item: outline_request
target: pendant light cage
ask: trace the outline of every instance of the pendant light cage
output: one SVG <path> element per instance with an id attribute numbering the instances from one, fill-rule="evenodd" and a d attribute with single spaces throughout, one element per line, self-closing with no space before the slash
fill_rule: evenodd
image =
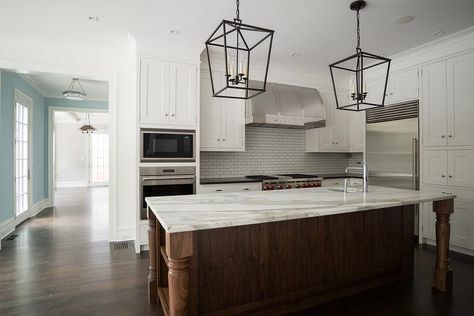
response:
<path id="1" fill-rule="evenodd" d="M 274 31 L 269 29 L 243 24 L 240 18 L 239 0 L 237 0 L 236 18 L 232 21 L 228 20 L 223 20 L 205 43 L 211 82 L 212 92 L 214 97 L 218 97 L 238 99 L 249 99 L 266 91 L 266 86 L 272 46 Z M 258 63 L 253 60 L 265 60 L 265 62 Z"/>
<path id="2" fill-rule="evenodd" d="M 93 133 L 98 130 L 90 124 L 90 115 L 88 112 L 86 116 L 86 121 L 84 125 L 79 128 L 79 131 L 84 134 L 89 134 Z"/>
<path id="3" fill-rule="evenodd" d="M 366 6 L 366 2 L 362 0 L 352 2 L 350 8 L 357 12 L 357 45 L 355 54 L 329 65 L 330 71 L 335 97 L 337 109 L 355 111 L 364 111 L 372 108 L 383 107 L 385 99 L 391 60 L 385 57 L 365 52 L 360 47 L 360 31 L 359 12 Z M 383 85 L 373 86 L 369 92 L 366 82 L 366 76 L 369 69 L 374 72 L 383 72 L 384 81 Z M 347 81 L 351 82 L 346 86 Z M 349 94 L 345 93 L 349 89 Z"/>

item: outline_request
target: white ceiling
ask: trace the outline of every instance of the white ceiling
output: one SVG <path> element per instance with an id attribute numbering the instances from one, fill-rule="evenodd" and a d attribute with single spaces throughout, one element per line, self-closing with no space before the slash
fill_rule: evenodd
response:
<path id="1" fill-rule="evenodd" d="M 76 124 L 81 125 L 85 124 L 86 118 L 87 113 L 83 112 L 54 111 L 54 123 L 72 123 Z M 90 113 L 90 122 L 92 126 L 97 125 L 104 126 L 108 126 L 108 113 Z"/>
<path id="2" fill-rule="evenodd" d="M 16 0 L 3 1 L 0 12 L 0 36 L 21 38 L 29 36 L 45 39 L 92 39 L 110 42 L 129 31 L 136 38 L 144 38 L 161 43 L 169 41 L 185 45 L 202 45 L 207 38 L 223 18 L 233 19 L 235 9 L 235 0 L 154 0 L 84 0 L 80 1 L 64 0 L 46 0 L 40 1 Z M 327 65 L 353 52 L 355 47 L 355 15 L 348 7 L 351 0 L 241 0 L 241 17 L 245 23 L 276 29 L 272 59 L 273 64 L 316 71 L 327 71 Z M 368 6 L 361 14 L 362 48 L 370 52 L 389 56 L 433 40 L 432 33 L 441 30 L 447 35 L 474 25 L 474 0 L 368 0 Z M 404 25 L 393 23 L 400 17 L 408 15 L 415 18 L 411 23 Z M 88 15 L 99 16 L 99 23 L 87 21 Z M 180 30 L 179 36 L 169 34 L 172 29 Z M 300 53 L 299 57 L 289 57 L 292 52 Z"/>
<path id="3" fill-rule="evenodd" d="M 63 98 L 62 92 L 66 91 L 72 80 L 71 76 L 67 76 L 52 74 L 22 74 L 23 78 L 25 79 L 34 86 L 44 95 L 48 97 L 59 98 Z M 108 101 L 108 83 L 109 82 L 78 78 L 87 95 L 86 100 L 89 100 Z M 76 83 L 75 88 L 80 89 Z"/>

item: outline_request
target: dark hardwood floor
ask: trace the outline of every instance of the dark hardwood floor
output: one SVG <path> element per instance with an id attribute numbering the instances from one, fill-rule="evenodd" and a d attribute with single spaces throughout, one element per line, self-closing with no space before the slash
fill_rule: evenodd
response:
<path id="1" fill-rule="evenodd" d="M 2 240 L 2 249 L 0 253 L 0 315 L 163 315 L 158 305 L 149 305 L 147 301 L 147 253 L 136 255 L 132 247 L 124 250 L 111 250 L 108 241 L 107 192 L 105 188 L 88 189 L 69 189 L 59 191 L 56 197 L 57 208 L 46 210 L 19 226 L 13 234 L 19 236 L 12 240 Z M 433 246 L 415 247 L 415 275 L 413 281 L 389 285 L 296 314 L 301 315 L 474 315 L 474 258 L 457 254 L 451 254 L 454 276 L 454 289 L 452 295 L 447 295 L 430 290 L 431 271 L 435 255 Z"/>

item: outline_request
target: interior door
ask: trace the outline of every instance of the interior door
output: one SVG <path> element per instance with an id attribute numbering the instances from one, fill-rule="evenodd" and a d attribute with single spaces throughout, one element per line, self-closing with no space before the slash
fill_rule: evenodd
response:
<path id="1" fill-rule="evenodd" d="M 14 181 L 15 199 L 14 203 L 15 207 L 15 219 L 16 225 L 20 223 L 29 217 L 29 211 L 31 208 L 31 176 L 30 172 L 31 158 L 31 134 L 30 130 L 31 118 L 32 100 L 18 91 L 15 91 L 15 111 L 14 160 L 15 165 L 14 170 Z"/>

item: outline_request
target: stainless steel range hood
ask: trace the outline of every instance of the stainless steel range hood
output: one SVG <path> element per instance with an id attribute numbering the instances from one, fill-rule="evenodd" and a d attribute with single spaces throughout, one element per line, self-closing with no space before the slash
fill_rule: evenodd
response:
<path id="1" fill-rule="evenodd" d="M 267 83 L 267 87 L 266 92 L 251 99 L 246 102 L 246 126 L 257 126 L 279 128 L 308 129 L 322 127 L 326 126 L 324 106 L 319 92 L 317 89 L 288 85 L 273 83 Z"/>

